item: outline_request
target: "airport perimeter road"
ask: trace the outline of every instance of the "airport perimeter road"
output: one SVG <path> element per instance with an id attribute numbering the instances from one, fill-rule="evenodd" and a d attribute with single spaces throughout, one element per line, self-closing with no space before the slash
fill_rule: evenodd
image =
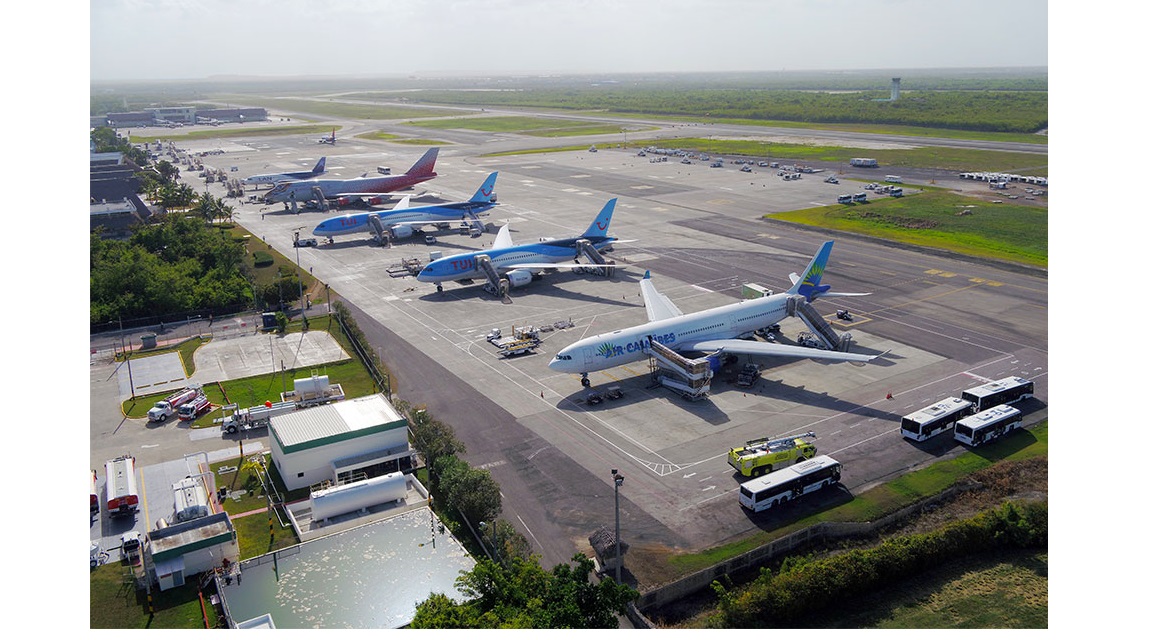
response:
<path id="1" fill-rule="evenodd" d="M 781 522 L 744 513 L 736 499 L 740 480 L 725 463 L 728 449 L 758 437 L 816 431 L 819 450 L 844 462 L 844 492 L 833 500 L 963 450 L 947 440 L 916 447 L 897 435 L 900 416 L 988 380 L 1017 374 L 1035 380 L 1037 397 L 1025 406 L 1028 422 L 1047 415 L 1047 282 L 1044 274 L 1004 268 L 759 219 L 766 213 L 833 203 L 845 186 L 826 184 L 816 175 L 785 183 L 769 172 L 651 162 L 623 151 L 553 153 L 495 158 L 477 156 L 488 148 L 444 147 L 434 180 L 424 185 L 446 199 L 466 198 L 488 172 L 499 169 L 499 202 L 486 221 L 510 225 L 516 242 L 579 234 L 609 198 L 619 197 L 611 232 L 627 240 L 610 255 L 622 267 L 609 279 L 559 272 L 512 291 L 507 305 L 479 289 L 448 283 L 441 294 L 431 285 L 389 275 L 389 268 L 408 258 L 426 263 L 432 250 L 447 255 L 491 245 L 492 233 L 476 239 L 440 231 L 437 244 L 401 243 L 385 249 L 360 236 L 299 250 L 300 263 L 356 309 L 365 332 L 396 377 L 396 394 L 456 428 L 472 465 L 490 470 L 504 492 L 504 517 L 521 529 L 549 563 L 567 561 L 599 526 L 614 526 L 612 468 L 627 478 L 620 492 L 622 534 L 630 545 L 660 549 L 703 549 Z M 743 283 L 754 282 L 780 292 L 788 287 L 788 273 L 802 270 L 821 242 L 836 239 L 824 281 L 836 291 L 871 293 L 866 297 L 830 299 L 815 305 L 839 332 L 851 332 L 858 352 L 886 355 L 865 366 L 764 359 L 762 379 L 750 389 L 735 386 L 731 369 L 718 373 L 708 399 L 693 404 L 651 384 L 646 362 L 591 374 L 593 386 L 620 385 L 624 398 L 588 407 L 577 376 L 553 373 L 546 365 L 556 351 L 580 338 L 646 321 L 637 281 L 649 270 L 658 288 L 686 313 L 738 300 Z M 425 149 L 355 141 L 335 148 L 273 138 L 234 155 L 241 176 L 326 155 L 339 172 L 355 176 L 380 164 L 406 169 Z M 305 235 L 329 213 L 298 213 L 242 204 L 235 219 L 293 260 L 292 231 Z M 536 354 L 502 359 L 484 339 L 490 328 L 543 327 L 571 320 L 573 327 L 549 331 Z M 782 322 L 785 342 L 806 329 L 797 318 Z M 835 318 L 836 305 L 846 305 L 855 316 L 849 324 Z"/>

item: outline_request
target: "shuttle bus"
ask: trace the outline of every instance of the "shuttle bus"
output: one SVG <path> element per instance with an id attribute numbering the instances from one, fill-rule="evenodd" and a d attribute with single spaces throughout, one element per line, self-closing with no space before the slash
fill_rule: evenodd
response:
<path id="1" fill-rule="evenodd" d="M 935 436 L 955 426 L 956 422 L 974 413 L 974 403 L 958 398 L 952 397 L 903 417 L 901 421 L 901 434 L 906 438 L 916 441 L 922 441 Z"/>
<path id="2" fill-rule="evenodd" d="M 1034 392 L 1034 383 L 1019 377 L 1009 377 L 969 389 L 962 392 L 962 399 L 972 402 L 975 406 L 975 411 L 982 411 L 1001 404 L 1013 404 L 1018 401 L 1032 397 Z"/>
<path id="3" fill-rule="evenodd" d="M 1006 404 L 1001 404 L 959 421 L 955 426 L 954 438 L 959 442 L 974 447 L 992 441 L 1010 433 L 1014 430 L 1022 427 L 1022 415 L 1019 410 Z"/>
<path id="4" fill-rule="evenodd" d="M 826 455 L 822 455 L 746 482 L 741 485 L 739 498 L 741 506 L 753 512 L 757 512 L 781 505 L 809 493 L 838 483 L 840 479 L 842 464 Z"/>

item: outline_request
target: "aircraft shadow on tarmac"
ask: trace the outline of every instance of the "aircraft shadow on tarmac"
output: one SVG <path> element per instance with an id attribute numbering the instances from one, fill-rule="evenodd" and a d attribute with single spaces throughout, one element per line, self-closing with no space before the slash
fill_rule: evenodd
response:
<path id="1" fill-rule="evenodd" d="M 892 421 L 898 423 L 902 416 L 876 407 L 871 407 L 833 397 L 827 393 L 808 390 L 803 386 L 786 385 L 782 380 L 772 380 L 762 377 L 749 387 L 737 386 L 734 382 L 736 371 L 730 367 L 722 369 L 713 379 L 711 395 L 740 393 L 780 400 L 840 413 L 849 413 L 862 418 L 873 418 Z M 687 412 L 702 420 L 714 425 L 723 425 L 731 419 L 708 398 L 697 401 L 686 400 L 670 389 L 663 389 L 657 384 L 643 384 L 644 388 L 651 391 L 645 394 L 628 393 L 628 389 L 638 386 L 624 381 L 623 396 L 614 400 L 608 399 L 596 404 L 589 404 L 586 399 L 590 389 L 583 388 L 568 395 L 563 400 L 590 412 L 624 406 L 648 399 L 651 394 L 665 393 Z M 609 384 L 590 388 L 603 395 Z M 643 375 L 631 379 L 638 381 Z"/>
<path id="2" fill-rule="evenodd" d="M 642 297 L 637 293 L 620 300 L 609 299 L 592 294 L 585 294 L 562 288 L 558 285 L 571 280 L 584 279 L 593 279 L 604 280 L 603 277 L 564 273 L 547 274 L 542 278 L 531 283 L 521 289 L 513 289 L 508 293 L 513 304 L 519 297 L 551 297 L 575 303 L 588 302 L 625 307 L 643 307 Z M 475 279 L 472 285 L 459 285 L 455 283 L 446 283 L 443 292 L 431 291 L 421 296 L 421 300 L 433 302 L 442 302 L 484 298 L 494 301 L 498 300 L 483 288 L 483 280 Z M 618 275 L 607 280 L 613 282 L 621 280 Z"/>

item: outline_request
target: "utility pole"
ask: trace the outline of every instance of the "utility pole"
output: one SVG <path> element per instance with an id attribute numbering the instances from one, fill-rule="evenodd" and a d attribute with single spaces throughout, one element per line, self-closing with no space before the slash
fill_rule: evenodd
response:
<path id="1" fill-rule="evenodd" d="M 619 498 L 619 487 L 623 484 L 624 476 L 620 475 L 616 468 L 611 470 L 615 488 L 615 554 L 616 558 L 615 579 L 617 584 L 622 584 L 621 573 L 622 558 L 620 554 L 621 545 L 620 540 Z"/>

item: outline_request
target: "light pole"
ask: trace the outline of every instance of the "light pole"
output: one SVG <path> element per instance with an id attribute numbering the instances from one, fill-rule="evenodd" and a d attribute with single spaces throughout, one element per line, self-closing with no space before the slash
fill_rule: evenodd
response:
<path id="1" fill-rule="evenodd" d="M 299 238 L 300 230 L 305 227 L 299 227 L 294 230 L 294 247 L 295 245 L 299 290 L 300 293 L 299 297 L 301 308 L 301 316 L 304 329 L 306 332 L 307 326 L 306 315 L 304 297 L 302 289 L 302 278 L 301 265 L 299 255 Z"/>
<path id="2" fill-rule="evenodd" d="M 620 532 L 619 509 L 619 488 L 623 483 L 625 477 L 619 474 L 617 469 L 611 469 L 615 490 L 615 554 L 616 558 L 615 579 L 617 584 L 622 584 L 621 577 L 621 569 L 622 559 L 620 553 Z"/>

